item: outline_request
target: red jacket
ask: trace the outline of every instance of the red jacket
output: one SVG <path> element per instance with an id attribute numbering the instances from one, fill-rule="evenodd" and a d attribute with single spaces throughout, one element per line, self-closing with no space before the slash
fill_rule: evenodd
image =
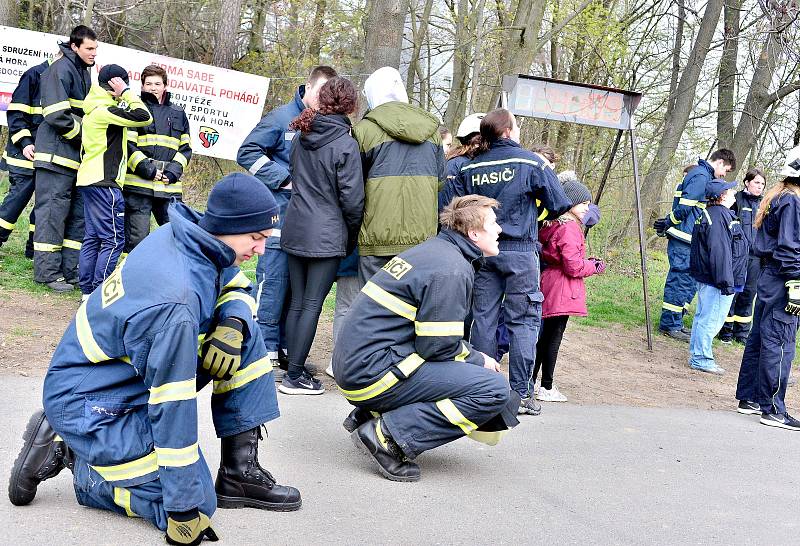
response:
<path id="1" fill-rule="evenodd" d="M 542 310 L 542 318 L 567 315 L 586 316 L 587 312 L 585 283 L 583 279 L 596 273 L 595 262 L 585 259 L 585 240 L 581 224 L 576 221 L 568 221 L 564 223 L 553 221 L 540 229 L 539 238 L 542 245 L 541 259 L 546 265 L 541 276 L 541 290 L 544 295 Z"/>

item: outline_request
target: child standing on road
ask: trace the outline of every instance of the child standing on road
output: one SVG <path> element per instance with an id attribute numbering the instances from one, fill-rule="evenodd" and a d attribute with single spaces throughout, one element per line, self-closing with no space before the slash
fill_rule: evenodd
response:
<path id="1" fill-rule="evenodd" d="M 690 273 L 697 282 L 698 304 L 691 331 L 689 367 L 696 370 L 719 375 L 726 371 L 713 360 L 712 341 L 722 327 L 728 314 L 735 293 L 743 291 L 745 282 L 748 244 L 738 219 L 730 209 L 735 200 L 735 182 L 727 182 L 721 179 L 714 179 L 706 184 L 705 194 L 707 205 L 693 229 L 690 258 Z"/>
<path id="2" fill-rule="evenodd" d="M 592 195 L 586 186 L 576 179 L 567 181 L 564 185 L 564 191 L 572 205 L 571 209 L 554 221 L 545 222 L 539 234 L 539 240 L 542 244 L 541 259 L 546 264 L 541 275 L 541 290 L 544 296 L 542 308 L 542 328 L 537 345 L 533 379 L 542 369 L 542 380 L 537 396 L 538 401 L 567 402 L 566 398 L 553 383 L 553 375 L 560 346 L 569 316 L 587 316 L 585 278 L 598 273 L 603 273 L 606 267 L 603 261 L 592 258 L 586 259 L 584 229 L 583 221 L 589 209 Z"/>

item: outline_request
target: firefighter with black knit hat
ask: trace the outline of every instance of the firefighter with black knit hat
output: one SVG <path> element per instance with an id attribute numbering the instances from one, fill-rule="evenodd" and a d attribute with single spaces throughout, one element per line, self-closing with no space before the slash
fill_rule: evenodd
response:
<path id="1" fill-rule="evenodd" d="M 255 255 L 263 254 L 265 242 L 279 219 L 278 207 L 268 188 L 249 174 L 235 173 L 225 177 L 211 190 L 206 213 L 201 215 L 180 202 L 170 205 L 170 222 L 147 237 L 80 307 L 55 351 L 43 387 L 44 412 L 33 414 L 24 433 L 24 445 L 11 471 L 8 496 L 15 506 L 32 503 L 39 484 L 67 467 L 73 472 L 75 493 L 79 504 L 148 520 L 164 532 L 170 544 L 199 544 L 204 538 L 217 539 L 210 520 L 217 508 L 253 507 L 287 512 L 301 507 L 298 489 L 277 484 L 274 477 L 258 463 L 258 449 L 263 425 L 279 416 L 274 378 L 261 333 L 253 318 L 255 309 L 251 283 L 238 266 Z M 197 391 L 213 382 L 211 409 L 217 436 L 221 438 L 221 461 L 215 485 L 198 444 Z"/>

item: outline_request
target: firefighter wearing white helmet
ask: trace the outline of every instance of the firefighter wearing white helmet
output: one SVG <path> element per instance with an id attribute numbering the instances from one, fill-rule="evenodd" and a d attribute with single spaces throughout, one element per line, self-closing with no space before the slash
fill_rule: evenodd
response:
<path id="1" fill-rule="evenodd" d="M 445 186 L 439 193 L 439 212 L 450 202 L 455 195 L 452 189 L 452 183 L 459 173 L 462 167 L 474 157 L 479 145 L 480 135 L 480 123 L 486 113 L 473 113 L 465 118 L 459 125 L 456 133 L 456 137 L 459 142 L 459 146 L 451 148 L 446 156 L 447 162 L 447 178 Z"/>
<path id="2" fill-rule="evenodd" d="M 761 271 L 758 281 L 752 328 L 745 347 L 737 385 L 738 413 L 761 414 L 761 424 L 792 430 L 800 430 L 800 422 L 788 414 L 784 402 L 790 368 L 795 352 L 795 344 L 800 313 L 800 239 L 797 235 L 797 229 L 800 224 L 800 146 L 788 152 L 784 166 L 779 174 L 785 178 L 766 192 L 760 205 L 754 224 L 757 230 L 753 246 L 754 254 L 761 259 Z"/>

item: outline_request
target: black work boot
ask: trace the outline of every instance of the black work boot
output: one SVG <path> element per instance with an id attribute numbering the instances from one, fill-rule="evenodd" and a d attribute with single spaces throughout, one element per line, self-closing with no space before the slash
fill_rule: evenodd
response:
<path id="1" fill-rule="evenodd" d="M 378 469 L 383 476 L 391 481 L 410 482 L 420 480 L 420 467 L 406 458 L 401 449 L 381 425 L 381 420 L 373 418 L 361 425 L 351 434 L 354 444 L 363 451 L 378 465 Z"/>
<path id="2" fill-rule="evenodd" d="M 72 468 L 72 458 L 66 445 L 56 434 L 49 424 L 43 410 L 39 410 L 30 418 L 23 436 L 23 447 L 14 463 L 9 481 L 8 493 L 11 503 L 18 506 L 28 505 L 34 498 L 39 483 L 55 476 L 64 468 Z"/>
<path id="3" fill-rule="evenodd" d="M 345 429 L 350 433 L 356 430 L 359 426 L 373 418 L 372 413 L 356 406 L 344 420 L 342 424 Z"/>
<path id="4" fill-rule="evenodd" d="M 221 439 L 221 461 L 215 486 L 219 508 L 237 508 L 250 507 L 276 511 L 294 511 L 301 507 L 301 493 L 294 487 L 278 485 L 271 473 L 261 467 L 258 461 L 258 443 L 262 438 L 260 427 Z"/>

